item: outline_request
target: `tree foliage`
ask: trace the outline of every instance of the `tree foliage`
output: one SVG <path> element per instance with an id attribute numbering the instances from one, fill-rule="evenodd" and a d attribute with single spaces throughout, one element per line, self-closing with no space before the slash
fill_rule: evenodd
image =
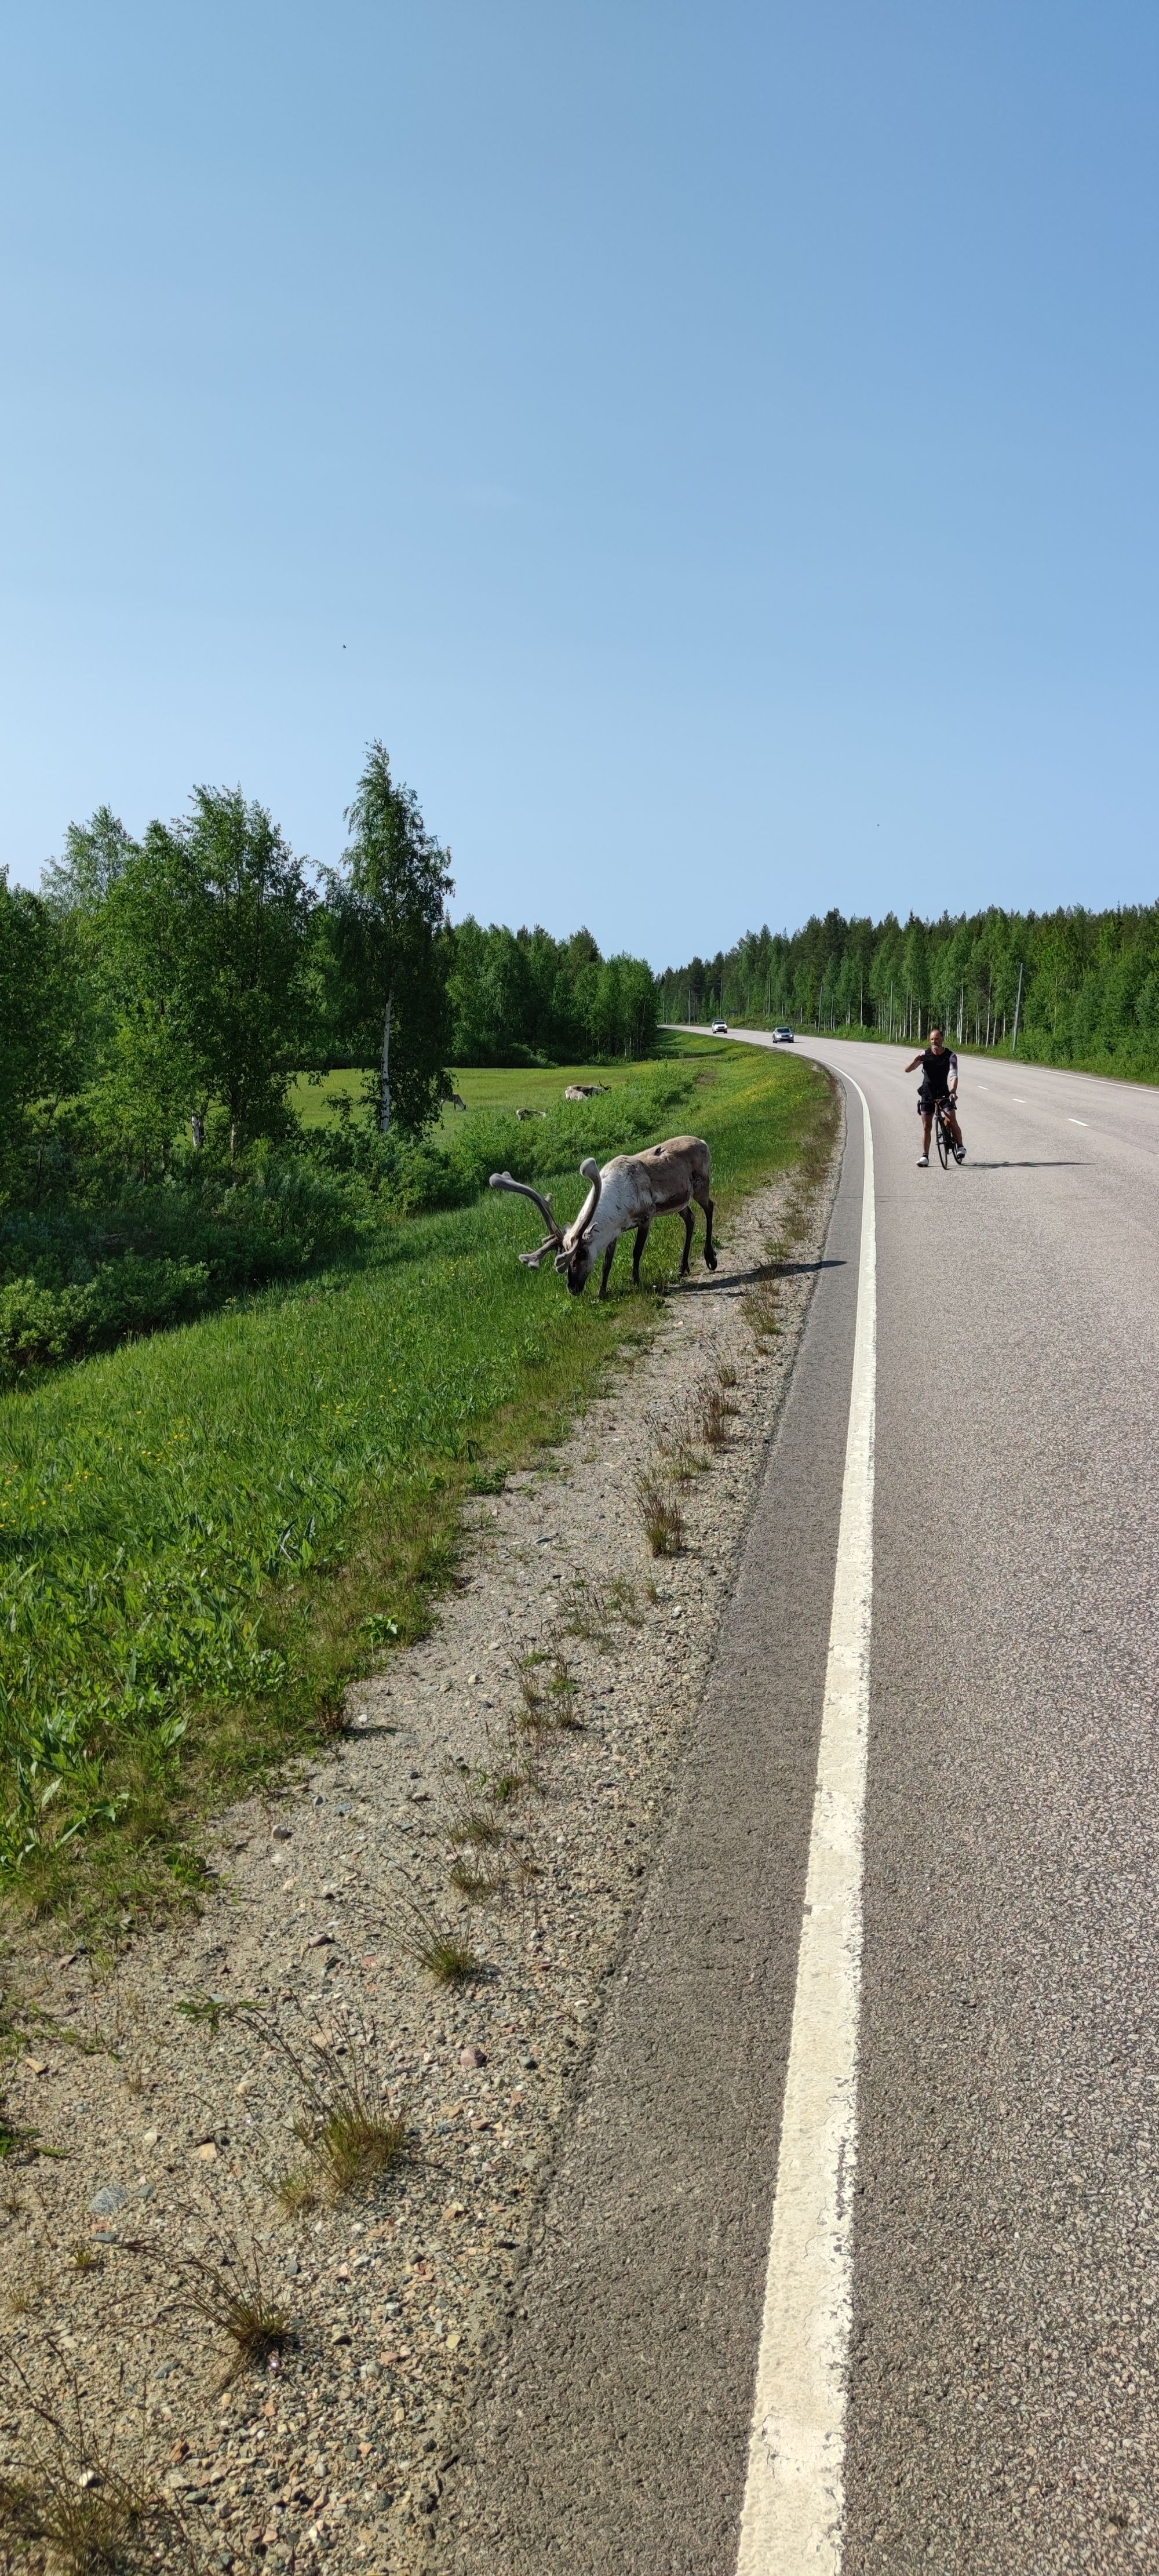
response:
<path id="1" fill-rule="evenodd" d="M 413 1132 L 428 1122 L 448 1088 L 445 1066 L 450 1030 L 445 965 L 437 944 L 451 891 L 450 855 L 427 830 L 414 791 L 393 779 L 387 750 L 377 740 L 370 748 L 354 800 L 345 814 L 350 834 L 343 868 L 329 877 L 331 949 L 336 973 L 332 1005 L 354 1060 L 377 1065 L 376 1102 L 380 1132 L 387 1133 L 394 1119 Z"/>
<path id="2" fill-rule="evenodd" d="M 452 1012 L 452 1058 L 459 1064 L 489 1064 L 647 1055 L 654 1045 L 657 1023 L 657 987 L 647 962 L 623 954 L 604 959 L 591 933 L 584 928 L 562 943 L 542 928 L 512 930 L 496 924 L 485 929 L 470 915 L 449 937 L 448 994 Z"/>
<path id="3" fill-rule="evenodd" d="M 85 1025 L 82 962 L 73 924 L 56 913 L 42 898 L 22 888 L 9 888 L 6 871 L 0 871 L 0 1142 L 7 1146 L 23 1114 L 41 1100 L 50 1104 L 77 1085 L 85 1070 Z"/>
<path id="4" fill-rule="evenodd" d="M 385 746 L 373 743 L 347 813 L 348 843 L 340 868 L 315 872 L 293 851 L 268 810 L 236 788 L 197 787 L 182 818 L 151 822 L 136 840 L 107 805 L 68 830 L 63 856 L 47 865 L 39 895 L 0 881 L 0 1195 L 42 1194 L 54 1181 L 105 1192 L 131 1177 L 138 1187 L 175 1179 L 205 1152 L 231 1166 L 295 1133 L 288 1097 L 295 1076 L 339 1064 L 365 1067 L 376 1126 L 420 1138 L 450 1090 L 449 1065 L 647 1054 L 656 1029 L 656 986 L 645 962 L 621 955 L 605 960 L 588 930 L 560 943 L 544 931 L 449 923 L 450 854 L 427 829 L 415 793 L 393 776 Z"/>

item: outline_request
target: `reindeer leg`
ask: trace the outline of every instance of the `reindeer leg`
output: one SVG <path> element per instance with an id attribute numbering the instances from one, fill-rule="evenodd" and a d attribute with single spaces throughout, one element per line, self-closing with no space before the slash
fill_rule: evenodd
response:
<path id="1" fill-rule="evenodd" d="M 640 1263 L 650 1230 L 650 1220 L 638 1226 L 635 1233 L 632 1270 L 633 1286 L 640 1288 Z"/>
<path id="2" fill-rule="evenodd" d="M 711 1200 L 703 1202 L 706 1219 L 705 1254 L 706 1264 L 712 1272 L 717 1268 L 717 1254 L 712 1238 L 713 1214 L 713 1204 Z"/>
<path id="3" fill-rule="evenodd" d="M 678 1275 L 683 1278 L 688 1275 L 693 1237 L 694 1222 L 690 1205 L 681 1210 L 685 1231 L 685 1240 Z"/>
<path id="4" fill-rule="evenodd" d="M 615 1238 L 605 1253 L 600 1288 L 598 1294 L 601 1301 L 606 1298 L 608 1283 L 616 1248 Z"/>

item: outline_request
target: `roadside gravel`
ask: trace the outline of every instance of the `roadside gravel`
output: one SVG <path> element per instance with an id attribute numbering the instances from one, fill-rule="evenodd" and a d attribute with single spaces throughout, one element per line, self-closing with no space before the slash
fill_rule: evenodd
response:
<path id="1" fill-rule="evenodd" d="M 765 1451 L 783 1398 L 828 1218 L 841 1144 L 776 1286 L 777 1333 L 758 1336 L 745 1303 L 795 1189 L 793 1177 L 755 1196 L 731 1222 L 720 1268 L 667 1297 L 654 1341 L 611 1379 L 544 1465 L 473 1501 L 460 1575 L 431 1636 L 351 1693 L 347 1733 L 284 1794 L 232 1809 L 218 1832 L 219 1893 L 194 1926 L 137 1941 L 102 1981 L 77 1953 L 22 1973 L 17 2019 L 34 2038 L 6 2079 L 7 2111 L 60 2156 L 6 2162 L 0 2233 L 8 2375 L 0 2390 L 0 2478 L 30 2461 L 28 2391 L 54 2390 L 76 2422 L 40 2447 L 40 2477 L 86 2475 L 129 2460 L 171 2500 L 173 2564 L 183 2531 L 207 2566 L 353 2570 L 437 2567 L 441 2476 L 535 2252 L 543 2181 L 578 2096 L 603 1996 L 639 1897 L 684 1732 L 694 1718 Z M 336 2202 L 324 2194 L 296 2060 L 330 2101 L 343 2085 L 383 2094 L 407 2124 L 407 2149 L 394 2170 Z M 226 2287 L 252 2284 L 284 2314 L 290 2338 L 268 2361 L 221 2386 L 232 2346 L 200 2308 L 209 2267 Z M 637 1479 L 658 1472 L 687 1523 L 683 1553 L 654 1560 L 643 1531 Z M 469 1944 L 478 1966 L 458 1984 L 439 1985 L 414 1952 L 436 1930 Z M 699 1436 L 707 1389 L 732 1406 L 719 1447 Z"/>

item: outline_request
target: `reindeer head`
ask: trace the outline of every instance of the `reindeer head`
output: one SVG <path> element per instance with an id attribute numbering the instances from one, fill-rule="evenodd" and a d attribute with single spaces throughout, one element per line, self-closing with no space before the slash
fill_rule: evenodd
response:
<path id="1" fill-rule="evenodd" d="M 580 1165 L 581 1175 L 592 1183 L 586 1201 L 571 1225 L 564 1230 L 555 1218 L 549 1199 L 528 1185 L 517 1181 L 508 1173 L 492 1174 L 490 1187 L 527 1197 L 538 1207 L 549 1229 L 546 1239 L 535 1251 L 521 1253 L 518 1257 L 525 1267 L 539 1269 L 549 1254 L 553 1254 L 556 1272 L 566 1276 L 570 1294 L 581 1294 L 594 1268 L 600 1247 L 592 1241 L 591 1230 L 603 1183 L 599 1165 L 590 1157 Z"/>

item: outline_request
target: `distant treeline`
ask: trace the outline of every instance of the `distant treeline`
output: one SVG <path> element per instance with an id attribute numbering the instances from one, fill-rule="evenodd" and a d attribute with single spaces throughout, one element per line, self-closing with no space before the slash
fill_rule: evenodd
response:
<path id="1" fill-rule="evenodd" d="M 1018 1051 L 1036 1059 L 1159 1080 L 1159 904 L 1098 912 L 1070 908 L 1047 914 L 988 912 L 935 921 L 846 919 L 834 909 L 793 934 L 750 933 L 731 950 L 664 972 L 659 979 L 661 1018 L 669 1022 L 718 1016 L 765 1026 L 781 1020 L 817 1030 L 866 1029 L 913 1044 L 938 1022 L 957 1043 L 1010 1050 L 1018 1021 Z"/>
<path id="2" fill-rule="evenodd" d="M 562 943 L 542 929 L 483 928 L 470 916 L 446 934 L 451 1022 L 451 1061 L 463 1065 L 513 1064 L 523 1061 L 579 1061 L 617 1056 L 643 1057 L 653 1050 L 658 1018 L 656 981 L 647 962 L 621 953 L 605 960 L 590 932 L 583 928 Z"/>

